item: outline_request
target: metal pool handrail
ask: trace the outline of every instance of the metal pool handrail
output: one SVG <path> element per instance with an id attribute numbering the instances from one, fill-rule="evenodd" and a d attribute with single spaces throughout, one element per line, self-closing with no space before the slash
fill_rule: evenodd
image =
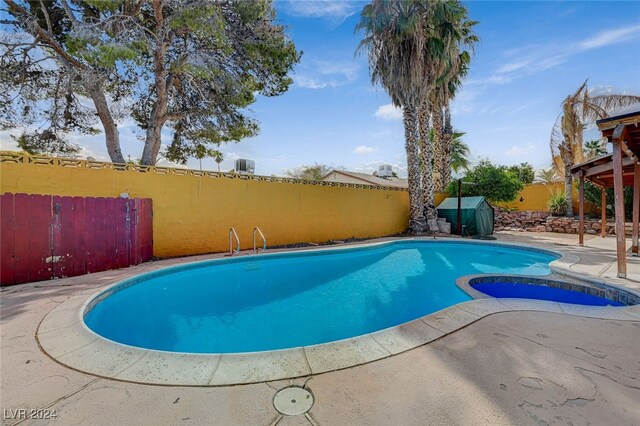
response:
<path id="1" fill-rule="evenodd" d="M 259 227 L 255 227 L 253 230 L 253 247 L 254 253 L 258 253 L 260 250 L 264 251 L 265 249 L 266 251 L 267 244 L 266 239 Z M 256 246 L 256 232 L 259 233 L 259 234 L 263 241 L 263 245 L 262 249 L 259 249 Z"/>
<path id="2" fill-rule="evenodd" d="M 239 253 L 241 248 L 240 247 L 240 241 L 238 236 L 234 228 L 232 226 L 229 230 L 229 247 L 230 255 L 232 255 L 235 253 Z M 234 252 L 233 247 L 233 238 L 234 236 L 237 242 L 237 248 Z"/>

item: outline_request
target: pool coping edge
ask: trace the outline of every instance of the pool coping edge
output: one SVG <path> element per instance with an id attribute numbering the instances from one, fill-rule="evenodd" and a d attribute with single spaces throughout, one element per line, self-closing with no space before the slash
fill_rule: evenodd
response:
<path id="1" fill-rule="evenodd" d="M 102 377 L 136 383 L 177 386 L 222 386 L 266 382 L 308 376 L 353 367 L 393 356 L 430 343 L 492 314 L 515 311 L 538 311 L 616 320 L 640 321 L 640 305 L 629 307 L 595 307 L 526 299 L 496 299 L 480 293 L 481 297 L 457 304 L 406 323 L 385 329 L 346 339 L 314 345 L 270 351 L 228 354 L 200 354 L 163 351 L 139 348 L 115 342 L 98 335 L 87 327 L 83 320 L 86 310 L 101 296 L 131 280 L 134 284 L 136 279 L 128 278 L 102 288 L 89 296 L 82 294 L 70 298 L 49 312 L 39 324 L 36 334 L 39 347 L 54 360 L 72 369 Z M 523 244 L 464 240 L 465 243 L 503 246 L 554 254 L 560 257 L 548 264 L 554 273 L 554 266 L 576 263 L 580 258 L 574 255 Z M 322 249 L 302 250 L 298 252 L 341 250 L 384 245 L 415 240 L 441 242 L 462 242 L 458 239 L 413 238 Z M 167 268 L 160 267 L 155 271 L 184 267 L 180 265 Z M 458 280 L 480 275 L 459 276 Z M 209 263 L 213 260 L 206 260 L 190 263 Z M 277 255 L 281 253 L 268 253 L 259 256 Z M 613 286 L 635 294 L 627 288 Z M 603 280 L 597 280 L 602 284 L 611 285 Z M 220 263 L 226 259 L 214 259 Z M 501 274 L 479 274 L 496 276 Z"/>

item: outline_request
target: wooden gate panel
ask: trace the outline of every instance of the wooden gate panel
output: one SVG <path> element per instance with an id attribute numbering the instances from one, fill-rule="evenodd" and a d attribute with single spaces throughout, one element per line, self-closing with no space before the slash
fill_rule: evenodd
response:
<path id="1" fill-rule="evenodd" d="M 85 265 L 84 227 L 84 199 L 81 197 L 67 197 L 53 196 L 53 276 L 59 278 L 84 274 L 86 270 Z"/>
<path id="2" fill-rule="evenodd" d="M 133 264 L 138 264 L 143 262 L 152 258 L 153 254 L 153 243 L 152 236 L 153 232 L 152 227 L 152 218 L 151 199 L 135 199 L 134 202 L 136 216 L 135 225 L 135 242 L 132 247 L 135 247 Z"/>
<path id="3" fill-rule="evenodd" d="M 102 271 L 106 269 L 105 265 L 107 260 L 106 247 L 106 241 L 107 235 L 105 215 L 106 203 L 105 198 L 95 198 L 95 202 L 93 210 L 87 210 L 86 215 L 95 217 L 94 225 L 95 229 L 94 239 L 91 242 L 92 248 L 95 255 L 95 265 L 91 272 Z"/>
<path id="4" fill-rule="evenodd" d="M 96 249 L 95 245 L 96 235 L 97 219 L 94 214 L 97 210 L 96 205 L 96 198 L 88 198 L 85 199 L 85 227 L 84 231 L 85 239 L 85 249 L 86 271 L 88 273 L 98 272 Z"/>
<path id="5" fill-rule="evenodd" d="M 15 283 L 15 232 L 14 209 L 14 195 L 9 193 L 0 196 L 0 250 L 0 282 L 11 284 Z"/>
<path id="6" fill-rule="evenodd" d="M 25 194 L 14 194 L 14 228 L 15 238 L 14 242 L 15 246 L 14 250 L 15 254 L 14 259 L 14 283 L 21 283 L 29 281 L 29 241 L 30 237 L 29 222 L 29 195 Z M 6 219 L 3 217 L 3 221 Z"/>
<path id="7" fill-rule="evenodd" d="M 52 196 L 34 195 L 29 195 L 29 202 L 28 221 L 29 233 L 23 237 L 28 239 L 29 281 L 38 281 L 50 279 L 53 275 L 53 263 L 51 237 L 52 213 Z"/>
<path id="8" fill-rule="evenodd" d="M 16 194 L 1 194 L 0 203 L 1 226 L 0 253 L 0 284 L 6 285 L 79 275 L 138 264 L 153 257 L 152 212 L 152 200 L 146 199 L 103 198 Z"/>
<path id="9" fill-rule="evenodd" d="M 112 198 L 105 198 L 104 221 L 104 228 L 105 234 L 104 243 L 105 253 L 104 269 L 107 270 L 117 268 L 116 255 L 116 223 L 115 219 L 116 209 L 116 199 Z"/>
<path id="10" fill-rule="evenodd" d="M 128 200 L 123 198 L 119 198 L 115 200 L 115 212 L 114 217 L 115 239 L 114 266 L 116 268 L 120 268 L 129 266 L 129 252 L 130 236 L 128 208 Z"/>

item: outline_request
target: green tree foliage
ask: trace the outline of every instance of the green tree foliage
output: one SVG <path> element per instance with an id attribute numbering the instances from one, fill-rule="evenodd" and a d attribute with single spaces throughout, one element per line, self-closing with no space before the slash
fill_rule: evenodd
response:
<path id="1" fill-rule="evenodd" d="M 526 162 L 517 165 L 509 166 L 508 170 L 514 174 L 525 184 L 530 184 L 534 182 L 535 176 L 535 172 L 533 166 Z"/>
<path id="2" fill-rule="evenodd" d="M 554 215 L 562 215 L 566 213 L 566 207 L 567 201 L 565 193 L 560 191 L 557 191 L 552 193 L 548 201 L 547 206 L 550 212 Z"/>
<path id="3" fill-rule="evenodd" d="M 561 179 L 558 176 L 554 167 L 551 167 L 547 169 L 540 169 L 537 174 L 537 182 L 548 184 L 552 183 L 557 182 Z"/>
<path id="4" fill-rule="evenodd" d="M 55 152 L 59 155 L 65 157 L 69 156 L 71 157 L 79 151 L 79 147 L 61 138 L 49 129 L 46 129 L 38 132 L 28 133 L 22 133 L 19 137 L 12 136 L 12 137 L 20 149 L 32 155 L 37 155 L 46 154 L 51 152 Z"/>
<path id="5" fill-rule="evenodd" d="M 476 185 L 462 185 L 462 196 L 484 196 L 489 200 L 495 202 L 506 202 L 513 201 L 517 195 L 524 187 L 523 182 L 512 172 L 505 166 L 497 166 L 493 164 L 488 160 L 482 160 L 462 178 L 463 182 L 469 182 Z M 452 196 L 457 196 L 457 181 L 453 181 L 447 187 L 447 193 Z"/>
<path id="6" fill-rule="evenodd" d="M 464 136 L 465 132 L 454 131 L 452 135 L 451 144 L 451 168 L 453 172 L 458 173 L 465 170 L 469 170 L 470 163 L 468 158 L 470 154 L 469 146 L 462 141 L 462 136 Z"/>
<path id="7" fill-rule="evenodd" d="M 584 143 L 584 155 L 586 159 L 590 159 L 598 157 L 607 153 L 606 149 L 599 140 L 591 140 Z"/>
<path id="8" fill-rule="evenodd" d="M 104 129 L 107 148 L 112 161 L 124 163 L 119 143 L 119 136 L 116 123 L 120 102 L 126 98 L 135 80 L 129 72 L 132 68 L 127 64 L 137 56 L 131 45 L 116 38 L 116 31 L 135 14 L 133 2 L 106 2 L 71 0 L 47 1 L 25 0 L 6 0 L 2 23 L 11 29 L 0 38 L 0 126 L 4 129 L 20 127 L 24 134 L 20 141 L 36 151 L 69 154 L 76 148 L 67 142 L 69 133 L 92 134 L 99 132 L 94 126 L 98 120 Z"/>
<path id="9" fill-rule="evenodd" d="M 394 106 L 403 108 L 403 120 L 408 171 L 409 213 L 409 230 L 413 233 L 423 232 L 427 226 L 424 210 L 421 178 L 419 137 L 417 128 L 419 107 L 434 85 L 431 81 L 436 76 L 429 76 L 428 70 L 431 65 L 425 48 L 427 36 L 429 32 L 428 11 L 427 2 L 373 0 L 363 7 L 356 30 L 364 33 L 357 52 L 366 51 L 368 57 L 369 69 L 372 85 L 380 84 L 390 97 Z"/>
<path id="10" fill-rule="evenodd" d="M 286 175 L 293 178 L 306 180 L 319 181 L 330 172 L 333 168 L 326 165 L 316 163 L 313 165 L 304 165 L 286 172 Z"/>
<path id="11" fill-rule="evenodd" d="M 585 201 L 596 207 L 597 209 L 601 209 L 601 188 L 594 184 L 586 180 L 584 188 Z M 624 196 L 625 216 L 627 220 L 630 220 L 632 214 L 633 200 L 633 187 L 624 187 Z M 614 193 L 614 189 L 610 188 L 606 189 L 607 199 L 607 206 L 606 211 L 608 216 L 613 216 L 615 212 Z"/>
<path id="12" fill-rule="evenodd" d="M 138 98 L 134 110 L 134 118 L 146 132 L 142 164 L 154 164 L 160 151 L 162 130 L 165 125 L 172 127 L 174 135 L 165 157 L 170 160 L 182 162 L 202 150 L 199 146 L 214 147 L 225 142 L 236 141 L 258 134 L 258 123 L 247 114 L 247 107 L 256 101 L 256 95 L 276 96 L 285 92 L 292 82 L 289 73 L 300 58 L 300 54 L 286 34 L 283 26 L 276 23 L 276 14 L 271 0 L 246 0 L 236 1 L 195 0 L 188 2 L 157 1 L 143 5 L 141 12 L 140 31 L 132 32 L 131 39 L 140 42 L 143 65 L 143 79 L 146 89 Z"/>
<path id="13" fill-rule="evenodd" d="M 259 125 L 246 111 L 259 95 L 276 96 L 286 91 L 293 80 L 288 75 L 301 56 L 277 20 L 272 0 L 193 0 L 186 2 L 174 0 L 137 1 L 133 0 L 106 1 L 100 0 L 6 0 L 2 23 L 12 28 L 0 37 L 0 128 L 26 128 L 24 141 L 47 152 L 65 152 L 73 147 L 65 144 L 65 136 L 72 132 L 95 133 L 96 118 L 100 121 L 104 130 L 107 149 L 113 162 L 125 163 L 121 152 L 117 121 L 131 116 L 145 132 L 141 163 L 147 165 L 155 164 L 160 154 L 162 131 L 166 125 L 173 129 L 173 137 L 165 158 L 184 163 L 191 156 L 214 152 L 218 144 L 256 135 Z"/>
<path id="14" fill-rule="evenodd" d="M 423 1 L 430 6 L 430 34 L 425 47 L 428 52 L 431 76 L 435 76 L 434 87 L 421 106 L 421 110 L 419 127 L 424 128 L 428 127 L 428 117 L 431 116 L 434 131 L 433 150 L 434 176 L 426 176 L 423 169 L 423 180 L 434 180 L 436 191 L 441 191 L 451 181 L 451 171 L 453 127 L 451 121 L 450 102 L 455 96 L 468 72 L 475 44 L 480 40 L 472 28 L 479 23 L 470 19 L 466 7 L 459 1 L 448 0 L 435 2 Z M 426 205 L 425 210 L 432 209 L 433 214 L 437 216 L 434 206 Z M 433 196 L 430 192 L 426 197 Z"/>
<path id="15" fill-rule="evenodd" d="M 224 160 L 224 156 L 222 152 L 218 151 L 217 150 L 213 156 L 212 156 L 217 165 L 217 171 L 220 172 L 220 165 Z"/>

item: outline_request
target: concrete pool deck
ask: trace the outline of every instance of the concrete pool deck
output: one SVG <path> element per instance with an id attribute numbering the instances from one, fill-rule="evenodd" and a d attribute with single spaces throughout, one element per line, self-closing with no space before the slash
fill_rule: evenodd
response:
<path id="1" fill-rule="evenodd" d="M 6 415 L 9 409 L 55 409 L 56 419 L 34 423 L 58 422 L 64 424 L 201 424 L 205 422 L 216 424 L 372 424 L 483 423 L 500 424 L 554 422 L 632 424 L 640 423 L 640 362 L 640 320 L 593 319 L 556 313 L 515 312 L 496 313 L 428 344 L 388 358 L 343 370 L 283 381 L 211 388 L 151 386 L 106 379 L 72 370 L 54 361 L 41 351 L 35 339 L 36 328 L 45 315 L 73 295 L 88 297 L 98 289 L 130 275 L 177 263 L 215 257 L 202 256 L 156 262 L 132 268 L 60 280 L 8 287 L 2 290 L 1 403 L 4 424 L 14 424 L 21 420 Z M 607 241 L 588 241 L 585 248 L 561 244 L 575 244 L 576 237 L 553 234 L 500 234 L 499 240 L 527 242 L 532 245 L 579 255 L 579 260 L 567 267 L 577 273 L 592 271 L 594 276 L 607 277 L 615 252 L 606 247 Z M 271 404 L 275 391 L 291 383 L 309 386 L 316 400 L 308 416 L 280 417 Z M 640 282 L 613 278 L 615 284 L 638 290 Z M 639 258 L 630 258 L 630 276 L 640 271 Z"/>

